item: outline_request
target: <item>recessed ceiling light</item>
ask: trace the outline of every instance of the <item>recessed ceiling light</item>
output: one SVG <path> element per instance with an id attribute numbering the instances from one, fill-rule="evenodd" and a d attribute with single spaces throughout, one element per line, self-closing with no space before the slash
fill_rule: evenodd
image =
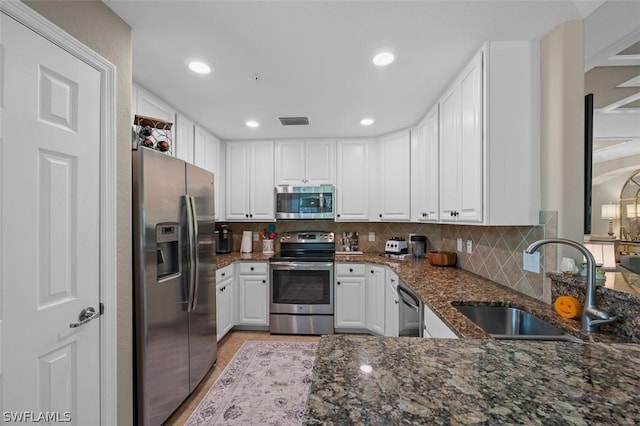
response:
<path id="1" fill-rule="evenodd" d="M 386 66 L 392 63 L 395 59 L 395 55 L 392 53 L 388 51 L 384 51 L 377 54 L 373 57 L 373 63 L 377 66 Z"/>
<path id="2" fill-rule="evenodd" d="M 260 124 L 256 121 L 250 120 L 245 123 L 246 125 L 247 126 L 253 128 L 259 127 Z"/>
<path id="3" fill-rule="evenodd" d="M 193 61 L 188 64 L 188 65 L 191 70 L 199 74 L 208 74 L 213 70 L 208 65 L 202 62 L 197 61 Z"/>
<path id="4" fill-rule="evenodd" d="M 365 118 L 360 121 L 360 124 L 366 126 L 370 125 L 374 123 L 374 119 L 370 118 Z"/>

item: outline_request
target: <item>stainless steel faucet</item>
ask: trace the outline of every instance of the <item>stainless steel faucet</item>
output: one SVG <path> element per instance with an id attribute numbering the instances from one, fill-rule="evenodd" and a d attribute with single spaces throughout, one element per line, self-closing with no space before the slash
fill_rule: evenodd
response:
<path id="1" fill-rule="evenodd" d="M 591 252 L 583 245 L 577 242 L 566 239 L 553 238 L 549 239 L 542 239 L 531 244 L 525 251 L 529 254 L 534 252 L 543 245 L 552 243 L 568 245 L 576 249 L 582 253 L 587 260 L 587 271 L 586 278 L 587 284 L 585 306 L 582 312 L 581 320 L 584 331 L 588 333 L 596 331 L 599 326 L 610 323 L 616 320 L 617 316 L 611 316 L 607 313 L 597 309 L 596 296 L 596 262 Z"/>

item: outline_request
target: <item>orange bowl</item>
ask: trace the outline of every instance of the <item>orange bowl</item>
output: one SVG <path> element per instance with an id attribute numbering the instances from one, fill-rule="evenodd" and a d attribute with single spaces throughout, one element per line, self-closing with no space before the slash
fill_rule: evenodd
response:
<path id="1" fill-rule="evenodd" d="M 431 265 L 438 266 L 456 266 L 457 255 L 455 252 L 441 251 L 432 251 L 428 253 L 428 258 Z"/>

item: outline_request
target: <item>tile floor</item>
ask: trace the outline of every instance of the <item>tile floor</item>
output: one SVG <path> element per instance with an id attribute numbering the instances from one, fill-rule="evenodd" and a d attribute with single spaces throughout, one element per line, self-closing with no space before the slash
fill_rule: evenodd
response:
<path id="1" fill-rule="evenodd" d="M 182 426 L 188 419 L 199 403 L 241 346 L 245 340 L 282 341 L 293 341 L 314 342 L 318 341 L 319 336 L 279 335 L 272 335 L 267 332 L 249 331 L 232 331 L 223 338 L 218 344 L 217 360 L 214 366 L 203 379 L 198 387 L 194 391 L 163 425 L 168 426 Z"/>

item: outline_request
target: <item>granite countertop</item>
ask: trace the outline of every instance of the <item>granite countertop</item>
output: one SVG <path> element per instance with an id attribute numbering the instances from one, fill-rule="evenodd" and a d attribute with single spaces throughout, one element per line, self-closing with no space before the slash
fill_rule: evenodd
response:
<path id="1" fill-rule="evenodd" d="M 358 424 L 566 424 L 576 425 L 597 424 L 635 424 L 640 418 L 640 344 L 624 344 L 503 341 L 487 339 L 461 340 L 332 335 L 322 336 L 319 343 L 304 421 L 307 425 Z"/>
<path id="2" fill-rule="evenodd" d="M 432 266 L 425 260 L 396 260 L 366 253 L 362 255 L 336 255 L 336 262 L 355 262 L 390 266 L 461 339 L 398 338 L 352 335 L 333 335 L 320 338 L 304 420 L 305 424 L 573 424 L 635 424 L 640 417 L 640 344 L 618 343 L 610 336 L 595 334 L 588 336 L 582 332 L 579 321 L 562 318 L 546 303 L 519 293 L 479 276 L 457 268 Z M 503 305 L 521 308 L 591 343 L 546 342 L 494 340 L 457 310 L 455 303 Z M 239 261 L 267 261 L 270 257 L 261 253 L 217 255 L 217 268 Z"/>

